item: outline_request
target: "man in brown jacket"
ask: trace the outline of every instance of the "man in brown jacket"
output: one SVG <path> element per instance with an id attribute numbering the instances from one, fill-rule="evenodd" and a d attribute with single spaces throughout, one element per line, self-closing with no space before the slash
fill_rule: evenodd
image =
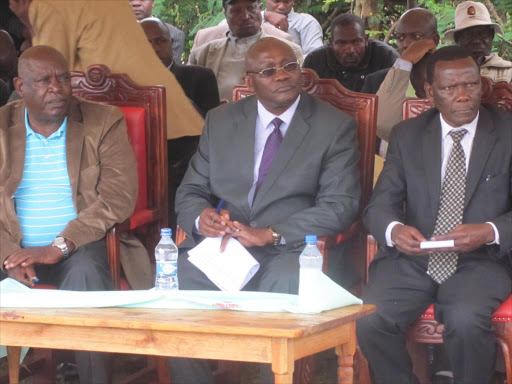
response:
<path id="1" fill-rule="evenodd" d="M 84 291 L 89 290 L 109 290 L 112 286 L 106 252 L 105 234 L 110 227 L 125 220 L 132 214 L 137 196 L 136 162 L 126 132 L 126 124 L 121 111 L 115 107 L 97 104 L 72 97 L 69 68 L 65 58 L 52 47 L 38 46 L 29 49 L 21 56 L 18 67 L 19 75 L 14 82 L 17 91 L 23 99 L 0 108 L 0 261 L 3 274 L 30 286 L 35 282 L 57 285 L 59 289 Z M 147 255 L 136 251 L 144 248 L 132 238 L 129 242 L 129 252 L 124 252 L 121 261 L 129 281 L 134 287 L 147 288 L 151 283 L 151 271 Z M 81 383 L 108 383 L 106 354 L 76 352 Z"/>

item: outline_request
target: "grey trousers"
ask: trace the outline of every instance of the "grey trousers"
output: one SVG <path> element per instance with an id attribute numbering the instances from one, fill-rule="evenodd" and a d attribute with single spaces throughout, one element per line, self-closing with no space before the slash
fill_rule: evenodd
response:
<path id="1" fill-rule="evenodd" d="M 75 250 L 68 258 L 52 265 L 37 265 L 35 270 L 41 284 L 49 284 L 56 285 L 58 289 L 80 291 L 89 291 L 112 290 L 112 282 L 107 257 L 107 250 L 105 240 L 101 240 L 84 245 Z M 75 351 L 75 357 L 79 371 L 80 381 L 81 384 L 105 384 L 109 383 L 109 355 L 104 353 L 80 351 Z"/>

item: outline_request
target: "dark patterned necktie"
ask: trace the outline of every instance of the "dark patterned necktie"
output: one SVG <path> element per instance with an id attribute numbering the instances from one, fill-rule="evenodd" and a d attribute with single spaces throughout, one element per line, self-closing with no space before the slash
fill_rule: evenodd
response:
<path id="1" fill-rule="evenodd" d="M 282 142 L 283 138 L 280 127 L 283 122 L 280 118 L 274 118 L 271 123 L 274 125 L 274 129 L 268 137 L 265 145 L 259 169 L 258 178 L 256 185 L 255 196 L 263 183 L 267 175 L 271 168 L 274 159 Z"/>
<path id="2" fill-rule="evenodd" d="M 445 234 L 450 232 L 458 225 L 462 223 L 466 181 L 466 163 L 464 151 L 460 142 L 468 130 L 463 129 L 458 131 L 452 131 L 449 133 L 453 140 L 453 145 L 448 162 L 440 199 L 440 205 L 434 231 L 434 235 Z M 429 256 L 428 269 L 428 273 L 434 281 L 441 284 L 454 274 L 457 268 L 458 254 L 454 252 L 435 252 Z"/>

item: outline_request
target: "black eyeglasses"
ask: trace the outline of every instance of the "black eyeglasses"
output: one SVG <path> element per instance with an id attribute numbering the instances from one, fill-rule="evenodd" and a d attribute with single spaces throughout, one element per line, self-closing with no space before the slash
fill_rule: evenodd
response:
<path id="1" fill-rule="evenodd" d="M 294 61 L 296 62 L 290 62 L 286 64 L 281 67 L 275 67 L 267 68 L 259 72 L 247 72 L 247 74 L 258 74 L 262 76 L 263 77 L 268 78 L 276 76 L 280 69 L 283 69 L 285 72 L 290 73 L 297 71 L 300 67 L 299 61 Z"/>

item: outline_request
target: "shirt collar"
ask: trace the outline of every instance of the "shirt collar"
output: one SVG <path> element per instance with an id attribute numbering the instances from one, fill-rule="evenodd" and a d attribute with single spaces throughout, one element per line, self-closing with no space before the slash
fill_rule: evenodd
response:
<path id="1" fill-rule="evenodd" d="M 260 26 L 260 28 L 259 32 L 254 35 L 242 38 L 238 38 L 232 35 L 230 31 L 228 31 L 227 38 L 228 36 L 228 40 L 238 44 L 252 44 L 260 39 L 263 31 Z"/>
<path id="2" fill-rule="evenodd" d="M 458 131 L 464 129 L 468 131 L 469 136 L 474 136 L 476 131 L 479 116 L 479 112 L 478 112 L 476 118 L 475 116 L 474 120 L 469 123 L 463 125 L 459 127 L 453 127 L 448 124 L 444 119 L 442 115 L 440 113 L 440 118 L 442 130 L 442 136 L 443 140 L 445 139 L 448 134 L 449 136 L 449 132 L 453 130 Z"/>
<path id="3" fill-rule="evenodd" d="M 292 8 L 288 15 L 287 16 L 288 20 L 290 20 L 294 18 L 297 14 L 295 12 L 293 8 Z"/>
<path id="4" fill-rule="evenodd" d="M 283 121 L 288 127 L 292 119 L 298 106 L 300 99 L 300 94 L 293 104 L 284 112 L 278 116 L 270 112 L 263 106 L 259 100 L 257 101 L 258 116 L 263 126 L 263 127 L 267 128 L 273 119 L 277 117 Z"/>
<path id="5" fill-rule="evenodd" d="M 25 110 L 25 119 L 26 133 L 26 137 L 33 136 L 37 137 L 41 136 L 41 135 L 34 131 L 30 125 L 28 118 L 28 112 L 26 107 Z M 47 139 L 58 137 L 60 138 L 65 133 L 67 125 L 67 118 L 66 116 L 61 125 L 58 129 L 58 130 L 51 134 Z"/>

